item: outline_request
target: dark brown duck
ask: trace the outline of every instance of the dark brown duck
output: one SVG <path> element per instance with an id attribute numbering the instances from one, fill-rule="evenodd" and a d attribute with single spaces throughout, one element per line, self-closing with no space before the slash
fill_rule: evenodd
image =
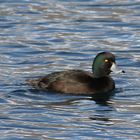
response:
<path id="1" fill-rule="evenodd" d="M 81 70 L 71 70 L 56 72 L 52 73 L 40 78 L 28 80 L 29 85 L 30 85 L 36 88 L 36 89 L 50 91 L 61 93 L 69 94 L 82 95 L 90 95 L 98 93 L 106 93 L 112 91 L 114 88 L 115 90 L 115 83 L 113 79 L 109 76 L 110 73 L 116 70 L 116 67 L 115 57 L 112 53 L 106 52 L 105 52 L 98 53 L 93 62 L 92 69 L 92 73 Z M 119 72 L 125 72 L 123 71 L 119 71 L 117 70 Z"/>

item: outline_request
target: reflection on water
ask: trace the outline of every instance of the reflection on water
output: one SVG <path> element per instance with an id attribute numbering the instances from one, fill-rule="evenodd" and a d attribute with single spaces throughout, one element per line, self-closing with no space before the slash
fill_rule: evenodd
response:
<path id="1" fill-rule="evenodd" d="M 119 0 L 89 0 L 85 1 L 81 0 L 38 0 L 24 0 L 16 1 L 2 0 L 0 3 L 0 52 L 0 103 L 0 123 L 1 139 L 31 139 L 35 140 L 40 139 L 78 139 L 82 140 L 89 139 L 140 139 L 139 129 L 140 123 L 140 102 L 139 104 L 140 96 L 139 94 L 140 90 L 139 68 L 140 64 L 140 34 L 139 30 L 140 26 L 140 4 L 139 0 L 127 0 L 123 1 Z M 46 93 L 32 89 L 26 85 L 25 80 L 31 77 L 36 77 L 47 74 L 53 71 L 57 71 L 67 69 L 81 69 L 91 71 L 91 66 L 94 56 L 101 51 L 112 51 L 117 57 L 117 64 L 127 73 L 120 75 L 112 75 L 116 83 L 116 88 L 115 95 L 108 98 L 103 102 L 97 100 L 93 97 L 74 96 L 58 94 Z"/>

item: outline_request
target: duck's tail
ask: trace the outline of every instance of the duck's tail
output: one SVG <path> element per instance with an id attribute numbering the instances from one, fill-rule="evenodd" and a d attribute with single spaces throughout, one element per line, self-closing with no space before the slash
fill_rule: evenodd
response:
<path id="1" fill-rule="evenodd" d="M 26 80 L 26 82 L 27 84 L 36 88 L 38 87 L 40 80 L 38 79 L 30 79 Z"/>

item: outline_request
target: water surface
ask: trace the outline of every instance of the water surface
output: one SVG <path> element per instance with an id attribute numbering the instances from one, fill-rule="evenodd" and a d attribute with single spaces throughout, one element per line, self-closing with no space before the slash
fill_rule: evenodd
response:
<path id="1" fill-rule="evenodd" d="M 1 0 L 0 3 L 0 86 L 0 130 L 2 140 L 13 140 L 17 139 L 28 140 L 50 139 L 51 140 L 59 139 L 69 140 L 73 139 L 78 140 L 108 139 L 118 140 L 122 139 L 131 140 L 140 139 L 140 78 L 140 73 L 139 69 L 140 65 L 140 0 L 127 0 L 123 1 L 119 0 L 46 0 Z M 127 73 L 119 75 L 112 75 L 116 83 L 116 94 L 105 104 L 100 104 L 96 102 L 90 97 L 63 95 L 37 91 L 25 84 L 26 79 L 45 75 L 51 72 L 67 69 L 81 69 L 91 71 L 91 66 L 93 59 L 97 53 L 102 51 L 109 51 L 115 54 L 117 58 L 117 64 Z"/>

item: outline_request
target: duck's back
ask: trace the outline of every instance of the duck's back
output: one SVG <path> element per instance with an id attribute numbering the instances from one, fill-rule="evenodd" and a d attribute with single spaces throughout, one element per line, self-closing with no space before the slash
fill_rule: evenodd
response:
<path id="1" fill-rule="evenodd" d="M 93 77 L 93 74 L 85 71 L 79 70 L 69 70 L 67 71 L 55 72 L 47 75 L 44 77 L 37 79 L 29 80 L 29 82 L 28 83 L 38 89 L 46 90 L 51 91 L 62 93 L 80 94 L 88 95 L 100 92 L 107 92 L 112 90 L 113 88 L 114 90 L 114 82 L 110 77 L 96 78 Z"/>

